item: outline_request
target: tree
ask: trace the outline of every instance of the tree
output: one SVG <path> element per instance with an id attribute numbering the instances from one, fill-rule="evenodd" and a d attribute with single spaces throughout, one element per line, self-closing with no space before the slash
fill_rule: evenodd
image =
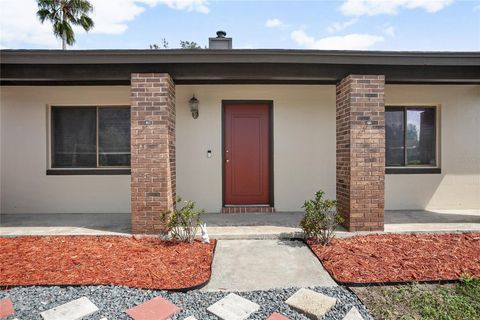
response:
<path id="1" fill-rule="evenodd" d="M 190 41 L 180 41 L 180 45 L 182 49 L 202 49 L 196 42 Z"/>
<path id="2" fill-rule="evenodd" d="M 183 49 L 202 49 L 202 47 L 195 42 L 193 41 L 182 41 L 181 39 L 180 43 L 180 47 Z M 161 41 L 161 45 L 155 44 L 157 43 L 151 44 L 150 43 L 149 48 L 153 50 L 165 49 L 169 48 L 169 44 L 165 38 L 162 38 Z"/>
<path id="3" fill-rule="evenodd" d="M 94 21 L 87 15 L 93 11 L 93 7 L 88 0 L 37 0 L 38 8 L 37 15 L 42 24 L 46 20 L 50 21 L 53 25 L 53 32 L 56 37 L 62 39 L 62 49 L 65 50 L 67 45 L 73 45 L 75 42 L 75 36 L 72 25 L 79 25 L 87 32 L 94 27 Z"/>
<path id="4" fill-rule="evenodd" d="M 166 49 L 170 46 L 169 45 L 166 39 L 164 38 L 161 39 L 162 44 L 160 45 L 164 48 L 162 49 Z M 161 47 L 157 44 L 151 44 L 149 45 L 150 49 L 155 50 L 161 49 L 159 48 Z"/>

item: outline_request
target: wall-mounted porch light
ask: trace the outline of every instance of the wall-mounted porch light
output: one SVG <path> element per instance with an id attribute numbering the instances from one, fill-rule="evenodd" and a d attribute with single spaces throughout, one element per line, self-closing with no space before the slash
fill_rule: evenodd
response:
<path id="1" fill-rule="evenodd" d="M 199 100 L 193 95 L 191 99 L 189 101 L 190 110 L 192 115 L 193 119 L 197 119 L 199 115 Z"/>

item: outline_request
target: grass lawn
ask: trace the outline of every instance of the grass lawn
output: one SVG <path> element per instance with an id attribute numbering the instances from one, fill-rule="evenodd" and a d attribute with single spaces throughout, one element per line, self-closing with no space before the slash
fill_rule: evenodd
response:
<path id="1" fill-rule="evenodd" d="M 480 279 L 467 278 L 456 284 L 413 284 L 393 286 L 380 286 L 358 287 L 352 288 L 376 319 L 435 319 L 448 320 L 480 319 Z"/>

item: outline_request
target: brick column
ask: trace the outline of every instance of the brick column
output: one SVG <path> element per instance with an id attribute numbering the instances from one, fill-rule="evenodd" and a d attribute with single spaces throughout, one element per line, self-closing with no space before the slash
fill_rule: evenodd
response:
<path id="1" fill-rule="evenodd" d="M 136 74 L 131 74 L 131 221 L 132 233 L 144 233 L 149 234 L 158 233 L 162 228 L 160 217 L 163 212 L 171 211 L 175 204 L 176 190 L 175 177 L 175 85 L 169 74 L 155 73 Z"/>
<path id="2" fill-rule="evenodd" d="M 385 81 L 383 75 L 348 75 L 336 86 L 336 189 L 338 208 L 345 220 L 344 225 L 351 231 L 360 231 L 383 230 L 384 222 L 384 195 L 385 151 L 384 92 Z"/>

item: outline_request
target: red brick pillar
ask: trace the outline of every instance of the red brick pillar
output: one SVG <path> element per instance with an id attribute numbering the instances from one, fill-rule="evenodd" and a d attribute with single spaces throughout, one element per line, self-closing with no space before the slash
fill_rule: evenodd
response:
<path id="1" fill-rule="evenodd" d="M 163 212 L 171 211 L 175 204 L 176 191 L 175 178 L 175 85 L 169 74 L 159 73 L 136 73 L 131 75 L 131 221 L 132 233 L 144 233 L 149 234 L 158 233 L 162 228 L 160 217 Z"/>
<path id="2" fill-rule="evenodd" d="M 384 224 L 384 187 L 385 165 L 385 145 L 384 94 L 385 80 L 383 75 L 348 75 L 336 86 L 336 189 L 338 208 L 345 220 L 344 225 L 351 231 L 360 231 L 383 230 Z"/>

